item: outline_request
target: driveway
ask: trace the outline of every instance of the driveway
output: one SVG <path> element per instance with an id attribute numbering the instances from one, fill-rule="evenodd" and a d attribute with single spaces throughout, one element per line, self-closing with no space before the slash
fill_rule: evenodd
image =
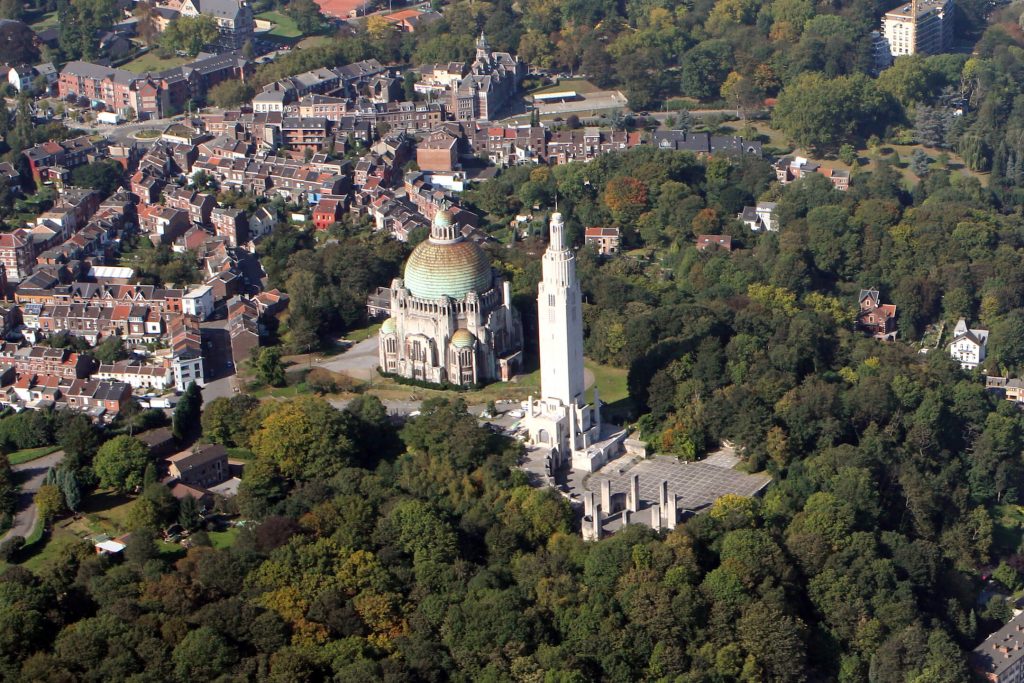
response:
<path id="1" fill-rule="evenodd" d="M 41 486 L 48 470 L 62 461 L 64 455 L 64 451 L 57 451 L 49 455 L 24 463 L 12 466 L 15 479 L 20 485 L 20 491 L 16 504 L 16 511 L 13 526 L 0 540 L 6 540 L 16 535 L 28 537 L 36 526 L 38 514 L 33 498 L 35 494 Z"/>
<path id="2" fill-rule="evenodd" d="M 342 373 L 354 378 L 369 381 L 373 379 L 376 374 L 376 369 L 379 365 L 378 344 L 378 337 L 374 335 L 355 344 L 351 348 L 336 356 L 312 363 L 313 366 L 325 368 L 330 371 Z"/>

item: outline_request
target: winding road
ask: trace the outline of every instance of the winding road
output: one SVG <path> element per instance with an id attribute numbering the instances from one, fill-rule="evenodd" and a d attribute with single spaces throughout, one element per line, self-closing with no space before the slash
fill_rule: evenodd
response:
<path id="1" fill-rule="evenodd" d="M 20 486 L 20 490 L 17 501 L 14 522 L 10 530 L 1 538 L 0 543 L 16 535 L 28 538 L 37 523 L 38 512 L 33 500 L 35 494 L 41 486 L 48 470 L 62 461 L 65 453 L 61 450 L 27 462 L 12 466 L 15 480 Z"/>

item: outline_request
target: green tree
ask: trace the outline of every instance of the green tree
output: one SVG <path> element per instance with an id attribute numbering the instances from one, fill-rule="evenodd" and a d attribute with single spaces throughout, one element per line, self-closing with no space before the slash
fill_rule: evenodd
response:
<path id="1" fill-rule="evenodd" d="M 346 466 L 354 455 L 354 446 L 350 440 L 351 419 L 319 397 L 302 396 L 276 405 L 266 414 L 259 429 L 250 438 L 251 447 L 258 458 L 274 465 L 286 477 L 293 479 L 305 479 L 326 477 Z"/>
<path id="2" fill-rule="evenodd" d="M 199 429 L 201 422 L 202 397 L 200 387 L 193 381 L 188 386 L 176 405 L 172 418 L 172 431 L 176 439 L 183 440 L 195 433 Z"/>
<path id="3" fill-rule="evenodd" d="M 52 484 L 43 484 L 37 491 L 34 497 L 34 502 L 38 510 L 43 523 L 48 525 L 57 515 L 64 511 L 64 500 L 59 487 Z"/>
<path id="4" fill-rule="evenodd" d="M 235 108 L 250 101 L 255 93 L 254 87 L 240 80 L 226 80 L 216 85 L 210 89 L 207 95 L 209 103 L 217 107 L 226 108 Z"/>
<path id="5" fill-rule="evenodd" d="M 200 518 L 198 506 L 194 498 L 190 496 L 186 496 L 181 499 L 179 506 L 178 522 L 184 528 L 190 531 L 194 530 L 199 526 Z"/>
<path id="6" fill-rule="evenodd" d="M 213 680 L 222 674 L 227 673 L 237 660 L 238 654 L 221 635 L 209 627 L 202 626 L 189 632 L 175 647 L 172 656 L 177 678 L 181 681 L 190 681 Z"/>
<path id="7" fill-rule="evenodd" d="M 161 45 L 165 48 L 172 51 L 182 51 L 193 57 L 197 55 L 203 48 L 212 43 L 218 38 L 219 32 L 216 21 L 211 15 L 201 14 L 193 17 L 179 16 L 171 21 L 161 37 Z"/>
<path id="8" fill-rule="evenodd" d="M 120 163 L 113 160 L 107 159 L 79 166 L 72 171 L 71 178 L 74 185 L 96 190 L 104 196 L 112 194 L 124 184 L 124 170 Z"/>
<path id="9" fill-rule="evenodd" d="M 144 472 L 149 460 L 149 452 L 147 446 L 136 438 L 125 435 L 117 436 L 103 444 L 97 452 L 93 466 L 101 487 L 114 488 L 122 492 L 132 491 L 142 485 Z"/>
<path id="10" fill-rule="evenodd" d="M 260 382 L 270 386 L 279 387 L 286 385 L 285 369 L 281 361 L 282 354 L 281 348 L 277 346 L 259 348 L 254 355 L 253 368 Z"/>

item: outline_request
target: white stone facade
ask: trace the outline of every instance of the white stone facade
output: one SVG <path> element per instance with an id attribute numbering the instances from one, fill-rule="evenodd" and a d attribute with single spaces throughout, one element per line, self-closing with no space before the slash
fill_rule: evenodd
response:
<path id="1" fill-rule="evenodd" d="M 390 317 L 382 324 L 379 336 L 379 363 L 383 371 L 407 378 L 438 384 L 472 385 L 498 380 L 507 381 L 520 369 L 522 348 L 522 327 L 518 312 L 512 307 L 510 285 L 494 273 L 476 245 L 466 242 L 448 211 L 439 211 L 436 217 L 429 240 L 419 245 L 407 263 L 404 278 L 395 278 L 390 289 Z"/>

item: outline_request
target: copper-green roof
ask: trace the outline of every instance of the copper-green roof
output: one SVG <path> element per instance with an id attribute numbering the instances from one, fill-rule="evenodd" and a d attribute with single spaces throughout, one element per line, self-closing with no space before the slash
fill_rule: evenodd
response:
<path id="1" fill-rule="evenodd" d="M 426 299 L 440 299 L 445 296 L 461 300 L 470 290 L 481 294 L 492 287 L 492 272 L 488 258 L 480 247 L 473 242 L 465 240 L 441 243 L 428 239 L 415 248 L 405 267 L 404 284 L 414 296 Z"/>
<path id="2" fill-rule="evenodd" d="M 381 325 L 380 332 L 384 334 L 390 334 L 396 332 L 396 324 L 393 318 L 389 318 L 385 319 Z"/>

